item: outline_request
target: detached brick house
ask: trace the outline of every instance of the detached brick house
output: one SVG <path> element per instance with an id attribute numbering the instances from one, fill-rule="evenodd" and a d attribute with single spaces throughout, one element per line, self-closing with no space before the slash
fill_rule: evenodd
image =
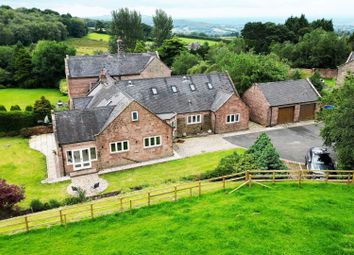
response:
<path id="1" fill-rule="evenodd" d="M 304 80 L 292 80 L 263 83 L 257 83 L 252 86 L 244 93 L 243 98 L 244 102 L 250 107 L 250 119 L 253 121 L 265 126 L 271 126 L 280 124 L 314 119 L 315 113 L 318 109 L 320 95 L 308 79 Z"/>
<path id="2" fill-rule="evenodd" d="M 215 74 L 186 76 L 176 76 L 160 78 L 115 81 L 107 72 L 103 72 L 98 82 L 92 85 L 91 90 L 83 97 L 73 98 L 72 110 L 54 113 L 53 124 L 58 146 L 57 150 L 61 168 L 62 175 L 77 175 L 94 172 L 106 168 L 171 156 L 173 155 L 173 138 L 177 136 L 184 136 L 205 133 L 222 133 L 248 129 L 249 112 L 248 108 L 242 101 L 228 75 L 220 73 Z"/>
<path id="3" fill-rule="evenodd" d="M 345 78 L 348 73 L 354 73 L 354 52 L 351 52 L 346 62 L 338 67 L 338 72 L 336 82 L 336 86 L 340 86 L 343 82 Z"/>
<path id="4" fill-rule="evenodd" d="M 65 59 L 65 70 L 68 87 L 68 92 L 70 99 L 77 97 L 85 96 L 90 91 L 92 84 L 97 82 L 99 78 L 99 75 L 102 69 L 106 69 L 113 78 L 117 80 L 129 80 L 146 78 L 165 77 L 171 76 L 171 71 L 159 58 L 158 53 L 121 53 L 121 54 L 86 56 L 67 56 Z"/>

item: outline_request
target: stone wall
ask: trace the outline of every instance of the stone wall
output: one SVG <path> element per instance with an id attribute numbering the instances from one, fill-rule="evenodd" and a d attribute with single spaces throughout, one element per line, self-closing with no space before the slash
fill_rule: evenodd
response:
<path id="1" fill-rule="evenodd" d="M 349 62 L 340 66 L 338 69 L 338 73 L 336 82 L 336 86 L 341 86 L 339 85 L 343 84 L 344 80 L 346 76 L 349 72 L 354 73 L 354 61 L 350 61 L 352 62 Z"/>
<path id="2" fill-rule="evenodd" d="M 268 126 L 270 121 L 270 113 L 269 109 L 270 105 L 257 85 L 254 85 L 251 87 L 244 93 L 242 98 L 243 100 L 249 108 L 250 112 L 250 118 L 251 120 L 264 126 Z"/>
<path id="3" fill-rule="evenodd" d="M 231 132 L 248 129 L 249 115 L 249 110 L 245 103 L 237 95 L 233 95 L 226 101 L 224 105 L 219 108 L 215 113 L 215 118 L 214 129 L 213 129 L 215 133 L 222 133 Z M 237 114 L 238 112 L 240 115 L 240 121 L 235 123 L 226 123 L 227 115 L 232 114 Z"/>
<path id="4" fill-rule="evenodd" d="M 208 110 L 208 112 L 197 112 L 182 114 L 178 114 L 177 117 L 177 137 L 188 136 L 200 134 L 205 133 L 212 129 L 211 118 L 211 114 Z M 191 115 L 199 115 L 197 114 L 201 114 L 201 123 L 191 124 L 187 124 L 187 117 Z"/>
<path id="5" fill-rule="evenodd" d="M 132 102 L 105 130 L 96 137 L 96 143 L 98 148 L 100 162 L 99 169 L 108 168 L 116 166 L 145 161 L 171 156 L 173 155 L 173 148 L 172 143 L 173 139 L 172 134 L 172 127 L 160 119 L 155 115 L 136 102 Z M 129 151 L 111 154 L 110 149 L 110 143 L 127 140 L 129 141 Z M 161 136 L 161 146 L 152 148 L 144 148 L 144 137 Z M 138 111 L 139 116 L 138 121 L 131 121 L 131 111 Z"/>

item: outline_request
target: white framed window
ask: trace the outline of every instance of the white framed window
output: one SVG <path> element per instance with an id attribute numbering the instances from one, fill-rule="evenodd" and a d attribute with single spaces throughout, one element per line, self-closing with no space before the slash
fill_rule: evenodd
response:
<path id="1" fill-rule="evenodd" d="M 120 141 L 112 143 L 110 143 L 110 152 L 111 154 L 115 153 L 119 153 L 129 151 L 129 141 L 127 140 L 123 141 Z"/>
<path id="2" fill-rule="evenodd" d="M 195 85 L 192 83 L 191 82 L 190 87 L 191 91 L 195 91 L 196 89 Z"/>
<path id="3" fill-rule="evenodd" d="M 178 91 L 176 86 L 174 85 L 172 85 L 171 88 L 173 93 L 177 93 Z"/>
<path id="4" fill-rule="evenodd" d="M 157 88 L 151 88 L 152 93 L 153 95 L 157 95 L 158 93 Z"/>
<path id="5" fill-rule="evenodd" d="M 226 116 L 226 123 L 230 124 L 235 123 L 240 121 L 240 114 L 238 113 L 236 114 L 230 114 Z"/>
<path id="6" fill-rule="evenodd" d="M 92 167 L 91 166 L 91 161 L 96 161 L 97 159 L 96 147 L 91 147 L 87 148 L 75 150 L 66 151 L 67 166 L 68 165 L 74 165 L 74 170 L 78 170 L 88 168 Z"/>
<path id="7" fill-rule="evenodd" d="M 138 112 L 136 111 L 132 111 L 131 113 L 131 117 L 132 121 L 138 121 L 139 115 L 138 117 Z"/>
<path id="8" fill-rule="evenodd" d="M 213 85 L 209 82 L 207 84 L 208 89 L 211 89 L 209 90 L 213 89 Z"/>
<path id="9" fill-rule="evenodd" d="M 145 137 L 144 140 L 144 148 L 149 148 L 161 146 L 161 136 L 153 136 L 151 137 Z"/>
<path id="10" fill-rule="evenodd" d="M 202 121 L 202 119 L 201 114 L 196 114 L 198 115 L 191 115 L 187 116 L 187 123 L 188 125 L 201 123 Z"/>

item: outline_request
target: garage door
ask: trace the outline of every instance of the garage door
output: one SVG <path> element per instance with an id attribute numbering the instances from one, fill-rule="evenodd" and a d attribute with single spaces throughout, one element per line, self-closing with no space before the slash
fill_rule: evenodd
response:
<path id="1" fill-rule="evenodd" d="M 301 105 L 300 108 L 300 113 L 299 120 L 301 121 L 314 119 L 315 113 L 315 104 L 307 104 L 305 105 Z"/>
<path id="2" fill-rule="evenodd" d="M 281 107 L 283 108 L 279 108 L 278 113 L 278 124 L 289 123 L 294 121 L 294 107 Z"/>

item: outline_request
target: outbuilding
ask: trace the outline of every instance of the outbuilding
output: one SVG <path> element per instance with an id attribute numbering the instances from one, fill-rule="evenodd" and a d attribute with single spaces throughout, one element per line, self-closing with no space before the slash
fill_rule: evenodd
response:
<path id="1" fill-rule="evenodd" d="M 265 126 L 273 126 L 279 124 L 289 123 L 314 119 L 315 118 L 315 114 L 319 107 L 319 101 L 320 95 L 311 82 L 307 79 L 300 80 L 291 80 L 262 83 L 256 83 L 249 88 L 243 95 L 243 101 L 250 107 L 250 119 L 255 122 Z"/>

